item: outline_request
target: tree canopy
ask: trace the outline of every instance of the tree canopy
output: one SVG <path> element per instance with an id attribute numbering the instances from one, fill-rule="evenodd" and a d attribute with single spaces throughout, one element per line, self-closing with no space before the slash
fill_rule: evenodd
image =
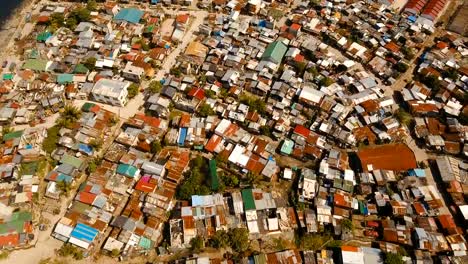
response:
<path id="1" fill-rule="evenodd" d="M 136 97 L 134 96 L 138 95 L 139 91 L 139 85 L 135 83 L 133 83 L 127 88 L 128 92 L 128 96 L 130 99 Z"/>

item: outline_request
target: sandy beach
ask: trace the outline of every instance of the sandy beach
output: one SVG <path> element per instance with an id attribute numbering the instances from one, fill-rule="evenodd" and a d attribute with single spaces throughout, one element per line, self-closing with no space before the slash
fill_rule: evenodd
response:
<path id="1" fill-rule="evenodd" d="M 14 10 L 3 24 L 0 29 L 0 47 L 3 47 L 0 50 L 0 55 L 6 55 L 11 52 L 10 48 L 14 42 L 14 38 L 17 37 L 20 33 L 25 22 L 26 14 L 32 10 L 30 10 L 33 4 L 37 0 L 24 0 L 18 7 L 14 9 Z"/>

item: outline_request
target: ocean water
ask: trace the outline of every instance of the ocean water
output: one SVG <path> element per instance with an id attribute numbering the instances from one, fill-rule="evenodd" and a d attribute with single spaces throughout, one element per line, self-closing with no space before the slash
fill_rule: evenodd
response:
<path id="1" fill-rule="evenodd" d="M 23 0 L 0 0 L 0 28 L 18 6 L 20 5 Z"/>

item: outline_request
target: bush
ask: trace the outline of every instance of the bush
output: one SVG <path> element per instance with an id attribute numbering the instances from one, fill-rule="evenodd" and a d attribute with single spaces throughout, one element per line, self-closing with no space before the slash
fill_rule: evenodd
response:
<path id="1" fill-rule="evenodd" d="M 200 236 L 196 236 L 190 240 L 190 247 L 193 252 L 197 253 L 201 251 L 204 247 L 204 239 Z"/>
<path id="2" fill-rule="evenodd" d="M 94 57 L 90 57 L 86 59 L 83 63 L 83 64 L 89 71 L 93 71 L 95 68 L 96 63 L 97 59 Z"/>
<path id="3" fill-rule="evenodd" d="M 306 234 L 308 235 L 305 235 L 301 238 L 300 243 L 301 249 L 306 250 L 311 250 L 316 251 L 322 249 L 327 243 L 331 243 L 333 241 L 333 237 L 329 235 L 310 234 Z"/>
<path id="4" fill-rule="evenodd" d="M 262 115 L 266 113 L 266 105 L 264 101 L 260 98 L 253 96 L 249 96 L 245 94 L 243 94 L 240 98 L 240 102 L 244 104 L 249 106 L 249 111 L 256 111 L 260 114 Z"/>
<path id="5" fill-rule="evenodd" d="M 404 264 L 405 262 L 403 260 L 401 255 L 397 253 L 386 253 L 384 259 L 384 263 L 387 264 Z"/>
<path id="6" fill-rule="evenodd" d="M 80 260 L 84 258 L 83 254 L 81 250 L 68 243 L 65 243 L 58 251 L 58 255 L 61 256 L 65 257 L 70 256 L 74 258 L 76 260 Z"/>

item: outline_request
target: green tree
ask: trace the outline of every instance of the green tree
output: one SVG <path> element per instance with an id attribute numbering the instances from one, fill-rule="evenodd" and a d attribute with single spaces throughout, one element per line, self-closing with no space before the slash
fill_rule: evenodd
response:
<path id="1" fill-rule="evenodd" d="M 170 74 L 174 75 L 176 77 L 181 77 L 182 73 L 180 69 L 175 67 L 170 69 Z"/>
<path id="2" fill-rule="evenodd" d="M 161 144 L 159 140 L 153 140 L 150 145 L 150 152 L 154 154 L 156 154 L 160 152 L 162 148 Z"/>
<path id="3" fill-rule="evenodd" d="M 42 143 L 42 148 L 46 153 L 50 154 L 57 148 L 57 144 L 59 139 L 59 135 L 60 127 L 56 126 L 50 127 L 52 128 L 47 129 L 47 136 Z"/>
<path id="4" fill-rule="evenodd" d="M 393 253 L 389 252 L 385 254 L 384 261 L 385 264 L 403 264 L 405 263 L 401 255 L 397 253 Z"/>
<path id="5" fill-rule="evenodd" d="M 112 249 L 111 254 L 112 258 L 113 256 L 114 258 L 119 256 L 120 254 L 120 250 L 115 248 L 116 249 Z"/>
<path id="6" fill-rule="evenodd" d="M 268 126 L 261 126 L 259 129 L 260 134 L 267 136 L 271 138 L 273 137 L 273 135 L 271 131 L 271 128 Z"/>
<path id="7" fill-rule="evenodd" d="M 215 112 L 214 111 L 211 107 L 211 106 L 207 104 L 203 104 L 199 107 L 198 112 L 198 114 L 202 117 L 206 117 L 212 115 L 214 115 Z"/>
<path id="8" fill-rule="evenodd" d="M 92 11 L 96 11 L 97 9 L 97 4 L 95 0 L 88 0 L 86 7 L 87 10 Z"/>
<path id="9" fill-rule="evenodd" d="M 63 180 L 64 181 L 57 181 L 56 184 L 56 188 L 61 191 L 62 194 L 68 197 L 71 190 L 71 183 Z"/>
<path id="10" fill-rule="evenodd" d="M 192 251 L 193 252 L 197 253 L 201 251 L 204 247 L 204 239 L 200 236 L 196 236 L 190 240 L 190 247 Z"/>
<path id="11" fill-rule="evenodd" d="M 139 85 L 135 83 L 133 83 L 127 88 L 128 92 L 128 96 L 130 99 L 135 97 L 139 92 Z"/>
<path id="12" fill-rule="evenodd" d="M 60 117 L 57 119 L 56 124 L 57 126 L 62 127 L 71 128 L 71 126 L 81 118 L 81 110 L 80 110 L 76 107 L 72 105 L 66 105 L 63 110 L 60 114 Z"/>
<path id="13" fill-rule="evenodd" d="M 322 78 L 319 82 L 320 86 L 328 87 L 329 86 L 334 83 L 333 79 L 332 79 L 328 77 L 326 77 Z"/>
<path id="14" fill-rule="evenodd" d="M 63 26 L 64 26 L 65 19 L 63 14 L 61 13 L 54 13 L 52 14 L 51 14 L 49 22 L 51 31 L 55 31 L 59 28 Z"/>
<path id="15" fill-rule="evenodd" d="M 83 63 L 84 66 L 90 71 L 94 71 L 97 59 L 94 57 L 90 57 L 86 59 Z"/>
<path id="16" fill-rule="evenodd" d="M 400 108 L 399 109 L 395 114 L 395 116 L 399 122 L 407 126 L 409 126 L 411 123 L 413 119 L 412 115 L 405 111 L 404 109 Z"/>
<path id="17" fill-rule="evenodd" d="M 354 226 L 352 221 L 349 219 L 343 219 L 341 223 L 342 228 L 347 231 L 352 231 L 354 230 Z"/>
<path id="18" fill-rule="evenodd" d="M 408 66 L 407 64 L 400 62 L 399 62 L 395 65 L 395 69 L 399 72 L 403 73 L 407 71 L 409 67 Z"/>
<path id="19" fill-rule="evenodd" d="M 310 67 L 307 71 L 313 75 L 314 77 L 319 75 L 319 73 L 316 67 Z"/>
<path id="20" fill-rule="evenodd" d="M 240 253 L 242 253 L 248 250 L 250 246 L 249 242 L 248 231 L 246 228 L 235 228 L 229 230 L 230 247 L 231 247 L 233 251 Z"/>
<path id="21" fill-rule="evenodd" d="M 249 111 L 256 111 L 260 114 L 262 115 L 266 113 L 266 105 L 264 100 L 255 96 L 248 96 L 247 94 L 243 94 L 240 98 L 240 102 L 249 106 Z"/>
<path id="22" fill-rule="evenodd" d="M 92 138 L 94 139 L 91 139 L 89 143 L 87 144 L 91 147 L 96 151 L 99 151 L 101 148 L 103 144 L 103 143 L 101 139 Z"/>
<path id="23" fill-rule="evenodd" d="M 211 238 L 209 241 L 209 245 L 212 247 L 219 249 L 228 247 L 230 244 L 230 238 L 228 233 L 224 230 L 218 230 Z"/>
<path id="24" fill-rule="evenodd" d="M 221 177 L 222 182 L 227 186 L 232 187 L 237 187 L 239 184 L 239 180 L 237 176 L 233 174 L 223 174 Z"/>
<path id="25" fill-rule="evenodd" d="M 160 81 L 152 81 L 148 86 L 148 91 L 153 94 L 160 93 L 161 89 L 162 89 L 162 85 Z"/>

